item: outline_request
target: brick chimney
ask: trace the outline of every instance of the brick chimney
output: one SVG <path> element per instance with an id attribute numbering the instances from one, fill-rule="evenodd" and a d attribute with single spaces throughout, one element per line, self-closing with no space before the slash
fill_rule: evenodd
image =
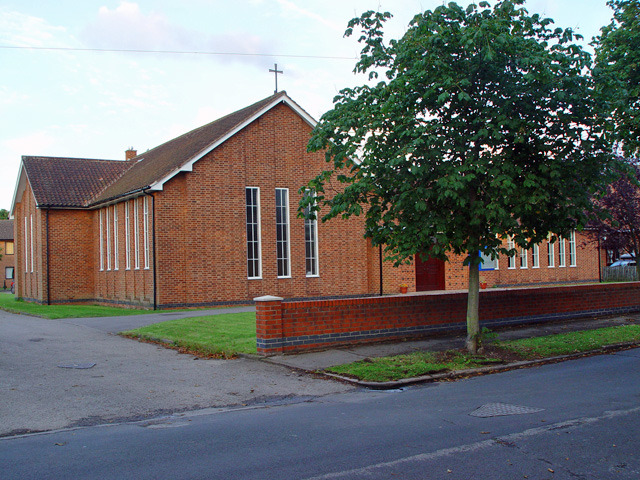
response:
<path id="1" fill-rule="evenodd" d="M 134 147 L 131 147 L 125 151 L 125 160 L 130 160 L 137 156 L 137 151 L 132 148 Z"/>

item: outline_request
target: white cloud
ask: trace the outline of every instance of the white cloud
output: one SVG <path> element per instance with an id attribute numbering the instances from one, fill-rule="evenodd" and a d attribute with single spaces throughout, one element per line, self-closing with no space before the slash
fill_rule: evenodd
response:
<path id="1" fill-rule="evenodd" d="M 137 4 L 124 1 L 113 11 L 107 7 L 100 7 L 97 18 L 85 27 L 81 37 L 90 47 L 131 50 L 154 50 L 251 54 L 269 52 L 273 48 L 258 35 L 240 31 L 234 25 L 234 31 L 210 34 L 182 27 L 173 23 L 164 15 L 158 12 L 143 12 Z M 223 61 L 238 61 L 255 64 L 256 56 L 230 56 L 222 55 L 214 57 Z"/>
<path id="2" fill-rule="evenodd" d="M 44 19 L 9 10 L 5 8 L 0 7 L 0 42 L 6 45 L 25 47 L 61 47 L 66 45 L 64 40 L 60 36 L 67 33 L 64 27 L 51 25 Z"/>
<path id="3" fill-rule="evenodd" d="M 318 22 L 340 33 L 344 32 L 345 28 L 343 23 L 338 23 L 330 21 L 318 14 L 309 10 L 303 8 L 288 0 L 278 0 L 278 2 L 283 9 L 285 13 L 306 17 Z"/>

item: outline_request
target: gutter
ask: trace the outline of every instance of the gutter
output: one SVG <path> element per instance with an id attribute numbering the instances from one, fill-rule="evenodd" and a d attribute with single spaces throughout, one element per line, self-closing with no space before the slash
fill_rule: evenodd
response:
<path id="1" fill-rule="evenodd" d="M 155 196 L 144 189 L 142 189 L 142 193 L 150 197 L 151 198 L 152 208 L 151 218 L 152 220 L 152 239 L 153 261 L 153 310 L 157 310 L 157 266 L 156 243 L 156 228 L 155 205 Z"/>
<path id="2" fill-rule="evenodd" d="M 47 286 L 47 305 L 51 305 L 50 294 L 51 289 L 50 288 L 50 252 L 49 229 L 49 209 L 46 209 L 46 254 L 47 258 L 46 262 L 46 266 L 47 274 L 46 272 Z"/>

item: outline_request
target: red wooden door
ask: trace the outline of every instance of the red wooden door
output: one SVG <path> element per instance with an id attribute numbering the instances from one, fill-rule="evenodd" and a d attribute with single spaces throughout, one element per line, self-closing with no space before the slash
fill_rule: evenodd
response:
<path id="1" fill-rule="evenodd" d="M 425 261 L 420 260 L 420 255 L 415 255 L 415 262 L 416 284 L 416 291 L 445 290 L 445 268 L 444 261 L 431 258 Z"/>

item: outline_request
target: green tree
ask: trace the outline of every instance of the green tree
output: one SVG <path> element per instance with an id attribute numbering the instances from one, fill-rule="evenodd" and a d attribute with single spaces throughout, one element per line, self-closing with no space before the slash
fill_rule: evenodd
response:
<path id="1" fill-rule="evenodd" d="M 593 43 L 596 49 L 596 59 L 593 71 L 598 87 L 598 92 L 607 103 L 611 113 L 609 133 L 613 141 L 617 142 L 628 156 L 636 156 L 640 148 L 640 0 L 610 0 L 606 3 L 614 10 L 614 15 L 611 23 L 601 29 L 601 35 L 595 38 Z"/>
<path id="2" fill-rule="evenodd" d="M 370 11 L 351 21 L 345 35 L 349 36 L 357 26 L 363 32 L 359 39 L 364 46 L 354 72 L 369 72 L 370 81 L 385 75 L 377 84 L 344 89 L 334 98 L 334 108 L 321 117 L 308 146 L 310 151 L 325 150 L 330 167 L 304 187 L 316 190 L 314 212 L 323 211 L 322 221 L 338 216 L 365 215 L 365 235 L 376 245 L 385 245 L 387 258 L 398 264 L 419 255 L 447 259 L 448 254 L 466 255 L 465 265 L 470 265 L 466 347 L 474 353 L 478 348 L 479 250 L 491 256 L 517 253 L 501 246 L 505 236 L 513 236 L 516 245 L 526 248 L 547 238 L 548 232 L 564 235 L 586 223 L 585 215 L 594 194 L 605 186 L 613 158 L 601 135 L 591 78 L 583 73 L 590 67 L 590 56 L 574 43 L 573 31 L 552 28 L 552 20 L 528 14 L 520 0 L 504 0 L 492 7 L 485 1 L 464 9 L 453 2 L 415 16 L 402 38 L 385 43 L 382 26 L 391 14 Z M 299 208 L 313 206 L 311 197 L 305 197 Z M 332 188 L 333 180 L 343 184 L 343 188 Z"/>
<path id="3" fill-rule="evenodd" d="M 9 214 L 8 210 L 4 209 L 0 209 L 0 219 L 7 219 L 9 218 Z"/>

